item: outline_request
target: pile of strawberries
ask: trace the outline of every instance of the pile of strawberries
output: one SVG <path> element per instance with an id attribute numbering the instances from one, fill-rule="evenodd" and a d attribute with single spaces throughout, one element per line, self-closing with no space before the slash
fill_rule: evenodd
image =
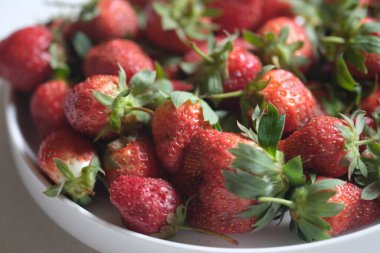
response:
<path id="1" fill-rule="evenodd" d="M 127 229 L 168 239 L 181 229 L 198 231 L 218 236 L 235 243 L 227 234 L 261 230 L 274 220 L 281 220 L 285 213 L 290 212 L 292 226 L 304 241 L 322 240 L 374 222 L 380 215 L 380 91 L 377 86 L 380 69 L 380 0 L 271 0 L 165 0 L 159 1 L 93 0 L 83 6 L 78 6 L 78 15 L 53 19 L 48 23 L 18 30 L 0 42 L 0 76 L 7 80 L 16 92 L 31 93 L 30 109 L 34 124 L 42 140 L 38 156 L 39 166 L 54 184 L 44 193 L 52 198 L 63 194 L 83 206 L 90 204 L 97 191 L 108 190 L 111 202 L 118 210 Z"/>

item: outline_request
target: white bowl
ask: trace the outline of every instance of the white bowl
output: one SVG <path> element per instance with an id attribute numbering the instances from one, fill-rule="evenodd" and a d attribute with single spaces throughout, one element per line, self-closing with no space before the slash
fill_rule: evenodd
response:
<path id="1" fill-rule="evenodd" d="M 167 241 L 136 233 L 123 228 L 118 214 L 108 201 L 108 196 L 104 193 L 99 194 L 92 205 L 85 209 L 74 203 L 65 197 L 49 198 L 42 194 L 49 184 L 48 180 L 39 170 L 35 162 L 38 141 L 28 111 L 28 97 L 12 93 L 11 89 L 6 85 L 3 99 L 7 129 L 11 140 L 10 147 L 20 175 L 24 184 L 33 198 L 49 217 L 70 234 L 90 247 L 104 253 L 126 253 L 145 252 L 168 253 L 210 253 L 214 252 L 235 253 L 258 253 L 271 252 L 282 253 L 286 252 L 299 253 L 307 252 L 311 253 L 328 252 L 379 252 L 380 246 L 380 222 L 354 232 L 332 239 L 310 243 L 304 243 L 298 240 L 296 233 L 290 233 L 285 222 L 277 228 L 274 224 L 265 230 L 255 234 L 245 234 L 231 235 L 241 243 L 236 247 L 216 238 L 197 233 L 180 231 L 173 239 Z"/>

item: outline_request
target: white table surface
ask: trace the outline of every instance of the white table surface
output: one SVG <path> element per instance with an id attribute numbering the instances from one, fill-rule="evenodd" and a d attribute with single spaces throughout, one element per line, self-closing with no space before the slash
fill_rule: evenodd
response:
<path id="1" fill-rule="evenodd" d="M 5 130 L 2 103 L 0 103 L 0 212 L 0 253 L 95 253 L 95 251 L 89 248 L 69 235 L 48 218 L 38 206 L 33 201 L 23 186 L 16 171 L 8 146 L 8 140 Z M 44 0 L 0 0 L 0 40 L 9 34 L 15 29 L 35 23 L 37 21 L 43 21 L 53 13 L 59 13 L 60 11 L 56 9 L 49 8 L 43 5 Z M 0 98 L 4 88 L 0 86 Z"/>

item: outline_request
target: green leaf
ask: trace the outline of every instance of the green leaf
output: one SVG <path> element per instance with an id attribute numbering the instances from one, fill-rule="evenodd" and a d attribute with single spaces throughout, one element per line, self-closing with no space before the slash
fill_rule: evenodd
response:
<path id="1" fill-rule="evenodd" d="M 271 189 L 271 185 L 267 182 L 258 177 L 240 170 L 235 171 L 237 172 L 223 171 L 223 175 L 225 179 L 225 187 L 232 193 L 237 196 L 241 198 L 248 199 L 255 199 L 262 196 L 266 196 L 270 193 Z"/>
<path id="2" fill-rule="evenodd" d="M 99 103 L 109 108 L 111 108 L 114 100 L 114 98 L 108 95 L 98 91 L 94 90 L 93 93 L 94 96 Z"/>
<path id="3" fill-rule="evenodd" d="M 153 64 L 155 64 L 155 69 L 157 77 L 155 78 L 158 80 L 166 79 L 167 77 L 164 69 L 162 65 L 157 61 Z"/>
<path id="4" fill-rule="evenodd" d="M 283 29 L 281 29 L 278 39 L 279 43 L 283 44 L 286 43 L 289 35 L 289 26 L 284 27 Z"/>
<path id="5" fill-rule="evenodd" d="M 351 92 L 356 92 L 358 84 L 354 79 L 349 71 L 345 61 L 343 57 L 343 55 L 340 55 L 337 60 L 336 63 L 336 76 L 338 84 L 344 89 Z"/>
<path id="6" fill-rule="evenodd" d="M 337 179 L 325 179 L 314 183 L 311 187 L 311 191 L 313 192 L 318 191 L 331 190 L 335 190 L 337 186 L 341 186 L 345 184 L 345 182 L 341 180 Z"/>
<path id="7" fill-rule="evenodd" d="M 255 227 L 253 231 L 253 232 L 257 232 L 261 230 L 266 227 L 269 223 L 273 221 L 277 214 L 280 207 L 280 205 L 275 203 L 272 203 L 265 213 L 253 226 Z"/>
<path id="8" fill-rule="evenodd" d="M 306 241 L 310 242 L 314 240 L 322 240 L 330 238 L 330 237 L 327 232 L 320 228 L 316 226 L 307 220 L 302 218 L 301 219 L 298 223 L 297 221 L 297 226 L 302 232 L 302 233 L 305 237 Z"/>
<path id="9" fill-rule="evenodd" d="M 365 200 L 373 200 L 379 197 L 380 195 L 380 179 L 378 179 L 364 188 L 361 194 L 361 198 Z"/>
<path id="10" fill-rule="evenodd" d="M 252 45 L 256 47 L 260 48 L 265 46 L 261 37 L 261 36 L 250 31 L 246 30 L 243 31 L 243 36 L 244 40 L 251 44 Z"/>
<path id="11" fill-rule="evenodd" d="M 193 94 L 188 92 L 178 91 L 174 91 L 171 95 L 171 100 L 173 104 L 176 108 L 177 109 L 181 106 L 188 101 L 190 101 L 193 103 L 194 103 L 199 99 Z"/>
<path id="12" fill-rule="evenodd" d="M 362 24 L 360 28 L 360 30 L 364 33 L 378 33 L 380 30 L 380 22 L 369 22 Z"/>
<path id="13" fill-rule="evenodd" d="M 262 116 L 260 120 L 258 132 L 258 140 L 260 145 L 274 158 L 276 153 L 278 143 L 281 138 L 283 131 L 285 123 L 285 115 L 279 115 L 277 110 L 273 104 L 269 103 L 267 109 L 267 113 Z"/>
<path id="14" fill-rule="evenodd" d="M 58 197 L 61 193 L 63 189 L 65 183 L 62 183 L 58 185 L 54 185 L 50 187 L 45 191 L 43 192 L 46 196 L 51 197 Z"/>
<path id="15" fill-rule="evenodd" d="M 245 218 L 258 217 L 262 216 L 268 209 L 272 203 L 259 203 L 261 204 L 257 204 L 249 206 L 247 210 L 239 214 L 239 217 Z"/>
<path id="16" fill-rule="evenodd" d="M 71 170 L 68 165 L 58 158 L 53 158 L 53 160 L 58 170 L 62 173 L 65 178 L 69 180 L 75 178 L 75 176 Z"/>
<path id="17" fill-rule="evenodd" d="M 374 53 L 379 54 L 380 52 L 380 38 L 376 36 L 370 35 L 364 35 L 360 36 L 356 36 L 351 42 L 352 46 L 358 49 L 368 53 Z"/>
<path id="18" fill-rule="evenodd" d="M 256 175 L 263 175 L 269 172 L 272 172 L 276 170 L 276 166 L 272 158 L 264 151 L 258 147 L 253 146 L 248 144 L 238 143 L 238 147 L 228 150 L 235 158 L 232 164 L 232 167 L 237 168 Z"/>
<path id="19" fill-rule="evenodd" d="M 118 85 L 119 89 L 119 92 L 121 92 L 125 90 L 127 90 L 127 78 L 126 73 L 123 67 L 119 64 L 118 63 L 119 69 L 119 81 Z"/>
<path id="20" fill-rule="evenodd" d="M 287 162 L 283 167 L 284 172 L 292 186 L 297 187 L 301 186 L 305 184 L 305 178 L 303 174 L 302 161 L 300 156 L 297 156 Z"/>
<path id="21" fill-rule="evenodd" d="M 209 122 L 212 126 L 216 125 L 218 123 L 219 119 L 217 115 L 213 109 L 203 100 L 201 100 L 199 101 L 202 108 L 203 116 L 204 120 Z"/>
<path id="22" fill-rule="evenodd" d="M 367 73 L 367 68 L 365 64 L 365 58 L 363 54 L 357 49 L 354 48 L 346 50 L 345 54 L 345 58 L 347 61 L 348 62 L 354 66 L 360 71 L 363 73 Z"/>
<path id="23" fill-rule="evenodd" d="M 74 37 L 73 40 L 73 46 L 75 50 L 75 51 L 81 58 L 85 58 L 92 46 L 92 42 L 91 41 L 85 34 L 81 32 L 77 32 Z"/>
<path id="24" fill-rule="evenodd" d="M 156 72 L 155 72 L 148 70 L 142 70 L 134 75 L 131 79 L 129 84 L 133 86 L 132 93 L 135 96 L 142 94 L 147 92 L 147 91 L 153 84 L 155 80 L 156 76 Z"/>

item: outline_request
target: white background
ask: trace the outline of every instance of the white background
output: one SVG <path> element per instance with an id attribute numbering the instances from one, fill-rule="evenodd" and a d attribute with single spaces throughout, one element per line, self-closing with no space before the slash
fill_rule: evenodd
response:
<path id="1" fill-rule="evenodd" d="M 33 201 L 24 188 L 19 178 L 8 147 L 8 139 L 5 133 L 3 110 L 1 100 L 0 107 L 0 253 L 96 253 L 72 237 L 65 232 L 49 219 Z M 54 13 L 61 13 L 59 9 L 48 7 L 43 4 L 47 0 L 0 0 L 0 40 L 7 36 L 16 29 L 33 24 L 37 22 L 43 22 Z M 0 86 L 0 99 L 4 88 Z"/>

